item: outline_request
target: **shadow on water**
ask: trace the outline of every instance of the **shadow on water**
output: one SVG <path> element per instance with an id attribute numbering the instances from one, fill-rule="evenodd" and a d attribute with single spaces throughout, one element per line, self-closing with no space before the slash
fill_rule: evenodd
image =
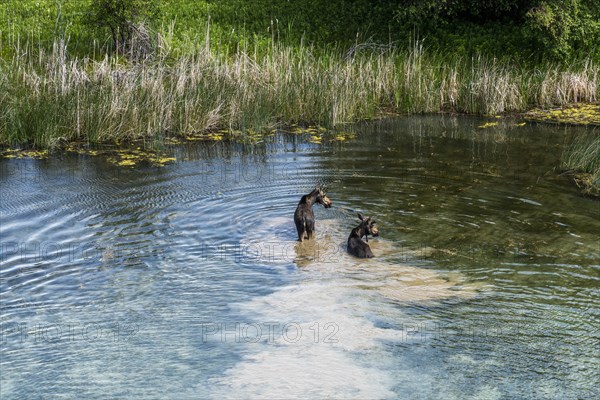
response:
<path id="1" fill-rule="evenodd" d="M 100 159 L 82 156 L 0 161 L 1 263 L 0 272 L 1 398 L 50 396 L 198 398 L 209 397 L 464 398 L 466 392 L 474 398 L 592 398 L 597 392 L 598 290 L 600 203 L 579 196 L 569 180 L 557 174 L 563 149 L 574 137 L 590 131 L 541 125 L 518 126 L 509 120 L 483 130 L 484 119 L 433 116 L 378 120 L 356 126 L 357 139 L 316 145 L 300 135 L 277 134 L 258 144 L 198 143 L 173 148 L 179 162 L 161 169 L 147 167 L 117 169 Z M 298 244 L 292 217 L 298 199 L 320 183 L 335 205 L 330 209 L 315 207 L 318 240 Z M 376 258 L 362 261 L 346 254 L 345 244 L 359 211 L 375 218 L 382 235 L 369 241 Z"/>

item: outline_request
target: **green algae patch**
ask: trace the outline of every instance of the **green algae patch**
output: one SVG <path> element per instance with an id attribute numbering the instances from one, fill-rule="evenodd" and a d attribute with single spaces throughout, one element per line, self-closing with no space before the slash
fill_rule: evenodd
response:
<path id="1" fill-rule="evenodd" d="M 105 159 L 114 165 L 122 167 L 133 167 L 144 164 L 149 164 L 158 167 L 162 167 L 176 161 L 176 157 L 167 157 L 156 151 L 138 147 L 134 149 L 122 149 L 111 152 L 113 154 Z"/>
<path id="2" fill-rule="evenodd" d="M 195 133 L 187 134 L 183 137 L 183 141 L 193 142 L 196 141 L 220 141 L 224 140 L 227 135 L 233 134 L 234 131 L 224 130 L 219 130 L 221 131 L 209 132 Z"/>
<path id="3" fill-rule="evenodd" d="M 176 161 L 176 158 L 166 156 L 161 152 L 151 149 L 142 148 L 141 146 L 133 147 L 128 147 L 120 149 L 116 149 L 113 147 L 120 144 L 116 143 L 112 146 L 93 148 L 89 148 L 82 144 L 78 143 L 70 143 L 65 149 L 66 152 L 95 157 L 101 157 L 111 164 L 120 167 L 135 167 L 143 164 L 161 167 Z"/>
<path id="4" fill-rule="evenodd" d="M 334 135 L 331 139 L 331 141 L 338 142 L 343 142 L 349 140 L 354 139 L 357 137 L 356 133 L 352 132 L 338 132 L 334 134 Z"/>
<path id="5" fill-rule="evenodd" d="M 484 124 L 483 124 L 477 127 L 480 129 L 484 129 L 497 126 L 500 124 L 497 122 L 488 122 Z"/>
<path id="6" fill-rule="evenodd" d="M 281 132 L 289 133 L 305 137 L 308 143 L 317 144 L 340 142 L 344 142 L 353 139 L 357 137 L 356 133 L 352 132 L 329 130 L 325 127 L 312 125 L 304 126 L 293 124 L 281 130 Z"/>
<path id="7" fill-rule="evenodd" d="M 309 139 L 307 140 L 311 143 L 316 144 L 322 144 L 322 137 L 318 135 L 311 135 Z"/>
<path id="8" fill-rule="evenodd" d="M 538 108 L 531 110 L 524 114 L 524 118 L 528 120 L 540 122 L 559 123 L 575 125 L 600 125 L 600 103 L 587 103 L 585 104 L 573 104 L 562 107 L 549 109 L 540 109 Z"/>
<path id="9" fill-rule="evenodd" d="M 92 145 L 82 141 L 75 141 L 64 143 L 55 150 L 88 157 L 97 157 L 109 163 L 119 167 L 134 167 L 146 165 L 161 167 L 177 161 L 175 157 L 167 156 L 171 147 L 197 142 L 210 142 L 233 141 L 248 144 L 259 144 L 278 133 L 287 133 L 302 136 L 306 142 L 320 145 L 326 143 L 345 142 L 358 137 L 354 132 L 330 130 L 318 125 L 297 125 L 293 124 L 282 128 L 273 128 L 266 130 L 247 129 L 243 130 L 229 129 L 222 129 L 211 131 L 195 132 L 165 137 L 154 143 L 158 149 L 146 148 L 147 144 L 144 140 L 123 141 L 118 140 Z M 11 148 L 0 148 L 0 158 L 27 158 L 38 159 L 47 158 L 49 150 L 42 150 Z"/>
<path id="10" fill-rule="evenodd" d="M 327 142 L 331 143 L 336 142 L 345 142 L 352 139 L 354 139 L 358 136 L 353 132 L 311 132 L 308 138 L 308 142 L 315 144 L 322 144 L 323 142 Z"/>
<path id="11" fill-rule="evenodd" d="M 44 159 L 48 157 L 48 150 L 21 149 L 12 149 L 7 149 L 0 151 L 0 158 L 5 158 L 9 159 L 13 158 L 20 159 L 28 159 L 26 158 L 35 159 Z"/>
<path id="12" fill-rule="evenodd" d="M 239 135 L 240 136 L 235 139 L 237 140 L 244 143 L 255 144 L 261 143 L 268 134 L 269 133 L 264 133 L 260 131 L 256 131 L 252 129 L 247 129 L 243 134 Z"/>
<path id="13" fill-rule="evenodd" d="M 307 134 L 313 136 L 319 136 L 327 132 L 327 129 L 321 126 L 317 126 L 313 125 L 304 126 L 296 124 L 292 124 L 280 130 L 283 132 L 290 133 L 297 135 L 305 135 Z"/>

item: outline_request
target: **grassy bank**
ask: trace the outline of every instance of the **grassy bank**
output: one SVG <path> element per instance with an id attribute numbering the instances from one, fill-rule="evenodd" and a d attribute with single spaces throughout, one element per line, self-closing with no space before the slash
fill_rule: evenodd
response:
<path id="1" fill-rule="evenodd" d="M 532 106 L 547 107 L 570 103 L 595 101 L 600 68 L 590 61 L 569 66 L 548 64 L 536 70 L 481 57 L 466 59 L 425 51 L 418 44 L 408 51 L 358 52 L 351 56 L 333 48 L 325 49 L 302 45 L 288 47 L 274 41 L 229 53 L 221 51 L 208 40 L 199 42 L 190 54 L 175 57 L 170 53 L 168 39 L 164 39 L 152 59 L 142 63 L 132 63 L 108 55 L 99 61 L 71 56 L 64 41 L 56 41 L 50 53 L 41 48 L 18 49 L 14 56 L 0 62 L 0 143 L 7 145 L 21 145 L 45 148 L 75 140 L 95 143 L 119 140 L 143 139 L 157 144 L 169 137 L 224 129 L 262 131 L 284 124 L 304 122 L 328 127 L 373 116 L 382 111 L 409 113 L 448 111 L 476 114 L 493 114 L 524 111 Z"/>
<path id="2" fill-rule="evenodd" d="M 563 167 L 567 170 L 565 173 L 573 178 L 575 182 L 583 194 L 600 197 L 600 137 L 596 135 L 588 137 L 584 136 L 578 137 L 563 154 Z"/>

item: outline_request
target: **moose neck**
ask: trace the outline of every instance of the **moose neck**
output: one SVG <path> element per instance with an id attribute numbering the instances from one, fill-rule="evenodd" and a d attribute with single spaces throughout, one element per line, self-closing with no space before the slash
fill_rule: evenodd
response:
<path id="1" fill-rule="evenodd" d="M 306 200 L 307 204 L 311 205 L 311 206 L 316 203 L 318 196 L 318 192 L 314 191 L 307 195 L 307 196 Z"/>
<path id="2" fill-rule="evenodd" d="M 358 226 L 353 230 L 353 233 L 357 236 L 362 239 L 362 237 L 367 235 L 366 230 L 362 224 Z"/>

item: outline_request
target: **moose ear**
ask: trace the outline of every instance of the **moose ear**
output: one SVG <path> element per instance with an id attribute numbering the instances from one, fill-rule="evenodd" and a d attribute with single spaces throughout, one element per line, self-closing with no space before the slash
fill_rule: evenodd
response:
<path id="1" fill-rule="evenodd" d="M 363 218 L 362 214 L 358 213 L 358 217 L 362 222 L 364 220 L 364 216 Z"/>

